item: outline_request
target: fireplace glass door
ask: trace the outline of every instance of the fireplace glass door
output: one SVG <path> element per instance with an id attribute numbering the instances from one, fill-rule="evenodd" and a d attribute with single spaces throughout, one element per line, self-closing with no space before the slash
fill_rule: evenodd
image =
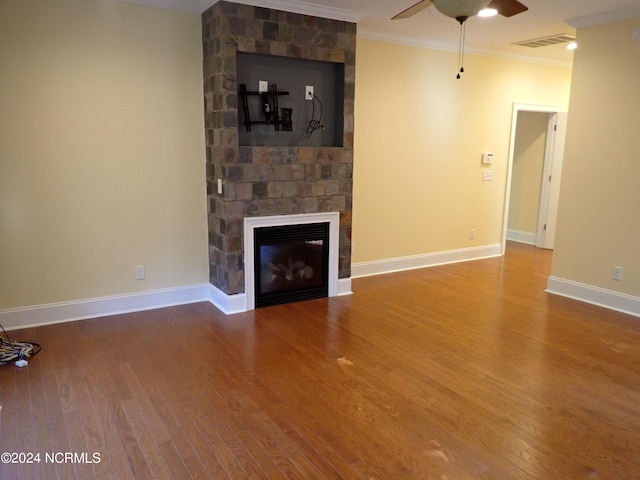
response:
<path id="1" fill-rule="evenodd" d="M 329 222 L 319 223 L 279 226 L 255 228 L 254 235 L 255 306 L 259 307 L 323 297 L 328 297 Z"/>

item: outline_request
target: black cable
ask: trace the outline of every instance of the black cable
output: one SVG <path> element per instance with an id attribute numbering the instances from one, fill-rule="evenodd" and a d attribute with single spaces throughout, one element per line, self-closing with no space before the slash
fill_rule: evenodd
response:
<path id="1" fill-rule="evenodd" d="M 0 337 L 0 366 L 8 364 L 12 362 L 33 356 L 41 351 L 41 346 L 34 342 L 20 342 L 11 340 L 9 336 L 2 325 L 0 323 L 0 330 L 1 328 L 5 338 Z"/>
<path id="2" fill-rule="evenodd" d="M 319 97 L 312 93 L 310 93 L 312 100 L 312 112 L 311 119 L 308 126 L 306 130 L 307 135 L 310 136 L 317 130 L 327 128 L 321 123 L 323 112 L 323 107 Z M 320 108 L 320 112 L 319 117 L 316 121 L 315 116 L 315 104 L 316 100 L 318 103 Z"/>

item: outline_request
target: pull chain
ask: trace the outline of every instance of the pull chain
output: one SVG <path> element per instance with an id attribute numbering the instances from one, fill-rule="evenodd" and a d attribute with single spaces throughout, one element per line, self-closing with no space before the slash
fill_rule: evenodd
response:
<path id="1" fill-rule="evenodd" d="M 466 37 L 466 24 L 464 20 L 459 22 L 461 26 L 460 29 L 459 56 L 458 73 L 456 77 L 457 79 L 461 79 L 461 74 L 464 73 L 464 52 Z"/>

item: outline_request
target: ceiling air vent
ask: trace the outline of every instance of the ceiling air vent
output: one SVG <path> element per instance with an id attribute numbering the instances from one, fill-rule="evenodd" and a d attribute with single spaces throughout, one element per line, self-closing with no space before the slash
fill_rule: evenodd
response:
<path id="1" fill-rule="evenodd" d="M 575 36 L 563 34 L 557 34 L 559 35 L 554 35 L 540 38 L 522 41 L 513 43 L 513 45 L 517 45 L 532 48 L 536 48 L 560 44 L 565 43 L 569 43 L 575 41 Z"/>

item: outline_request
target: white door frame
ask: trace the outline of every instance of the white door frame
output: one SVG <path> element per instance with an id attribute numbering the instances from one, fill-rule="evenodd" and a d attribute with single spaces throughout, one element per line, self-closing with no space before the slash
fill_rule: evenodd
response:
<path id="1" fill-rule="evenodd" d="M 543 228 L 543 240 L 540 247 L 547 249 L 553 249 L 554 245 L 556 228 L 562 168 L 564 156 L 567 120 L 568 116 L 567 112 L 559 112 L 550 119 L 556 125 L 549 127 L 554 129 L 553 142 L 551 146 L 549 168 L 545 170 L 547 177 L 545 177 L 547 187 L 546 194 L 547 206 L 543 217 L 541 217 L 539 228 Z"/>
<path id="2" fill-rule="evenodd" d="M 558 113 L 548 114 L 548 122 L 546 135 L 541 186 L 539 201 L 538 216 L 536 234 L 536 242 L 535 244 L 537 248 L 545 248 L 545 244 L 547 236 L 547 220 L 550 204 L 550 191 L 551 187 L 552 171 L 554 160 L 553 156 L 557 130 L 557 121 Z"/>
<path id="3" fill-rule="evenodd" d="M 549 114 L 549 124 L 552 129 L 558 119 L 558 114 L 562 112 L 561 107 L 529 104 L 514 103 L 513 108 L 507 172 L 505 195 L 505 203 L 503 211 L 503 226 L 501 248 L 501 254 L 505 255 L 506 247 L 512 177 L 518 116 L 518 112 L 540 112 Z M 541 210 L 544 210 L 544 217 L 546 219 L 550 196 L 555 195 L 554 199 L 557 208 L 557 193 L 558 189 L 553 187 L 559 185 L 562 151 L 558 147 L 564 148 L 564 133 L 559 136 L 559 141 L 555 141 L 556 134 L 550 139 L 548 134 L 545 151 L 544 170 L 547 179 L 550 174 L 557 180 L 549 189 L 548 182 L 543 182 L 544 199 L 541 198 Z M 545 248 L 552 248 L 553 235 L 545 235 Z M 552 215 L 554 222 L 553 231 L 555 234 L 555 207 Z M 539 221 L 538 231 L 544 228 L 544 219 L 541 226 Z M 546 243 L 547 236 L 550 240 L 550 247 Z M 559 161 L 553 161 L 555 156 Z"/>

